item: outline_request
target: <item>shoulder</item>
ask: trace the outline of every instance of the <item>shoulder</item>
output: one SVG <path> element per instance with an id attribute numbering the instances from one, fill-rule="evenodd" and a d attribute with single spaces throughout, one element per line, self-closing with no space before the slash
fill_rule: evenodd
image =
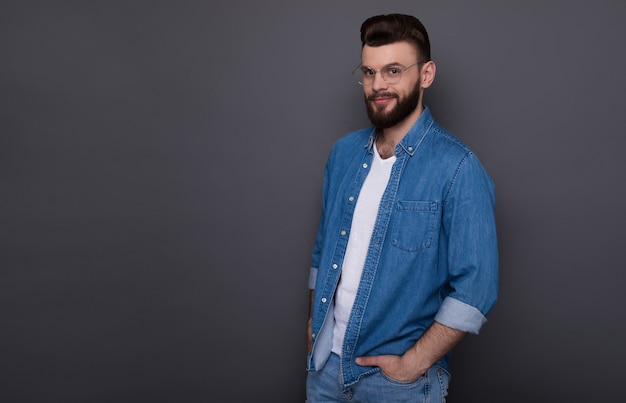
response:
<path id="1" fill-rule="evenodd" d="M 363 150 L 367 147 L 374 132 L 374 127 L 369 127 L 345 134 L 336 141 L 333 146 L 330 154 L 331 158 L 338 155 L 343 155 L 347 154 L 352 155 L 358 153 L 359 150 Z"/>
<path id="2" fill-rule="evenodd" d="M 431 143 L 431 146 L 446 152 L 447 154 L 451 154 L 463 158 L 473 153 L 469 146 L 462 141 L 456 136 L 438 123 L 434 122 L 430 128 L 429 139 Z"/>
<path id="3" fill-rule="evenodd" d="M 360 145 L 364 147 L 368 144 L 368 142 L 374 131 L 374 127 L 368 127 L 370 128 L 365 128 L 345 134 L 336 141 L 333 148 L 353 147 Z"/>
<path id="4" fill-rule="evenodd" d="M 477 156 L 469 146 L 449 131 L 437 123 L 433 123 L 426 140 L 428 147 L 428 152 L 433 156 L 437 157 L 430 162 L 441 164 L 438 166 L 442 171 L 446 171 L 451 177 L 456 178 L 461 174 L 478 177 L 488 177 L 488 174 Z"/>

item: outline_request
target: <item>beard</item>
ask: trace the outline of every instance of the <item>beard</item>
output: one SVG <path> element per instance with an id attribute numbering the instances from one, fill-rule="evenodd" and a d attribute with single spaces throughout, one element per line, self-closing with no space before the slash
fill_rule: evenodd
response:
<path id="1" fill-rule="evenodd" d="M 398 94 L 387 92 L 375 93 L 365 97 L 366 108 L 368 117 L 374 126 L 381 129 L 391 128 L 404 120 L 415 110 L 419 103 L 420 99 L 420 90 L 419 79 L 418 82 L 411 92 L 405 97 L 401 99 Z M 397 101 L 396 106 L 388 112 L 377 109 L 376 105 L 373 104 L 373 99 L 378 96 L 394 97 Z"/>

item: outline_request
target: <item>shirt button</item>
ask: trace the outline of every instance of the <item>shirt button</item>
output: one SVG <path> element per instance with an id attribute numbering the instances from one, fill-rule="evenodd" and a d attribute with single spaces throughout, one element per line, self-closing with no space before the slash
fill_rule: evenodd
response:
<path id="1" fill-rule="evenodd" d="M 315 338 L 316 336 L 316 334 L 314 333 L 312 333 L 312 338 Z"/>
<path id="2" fill-rule="evenodd" d="M 326 303 L 327 301 L 327 299 L 326 298 L 322 298 L 321 301 L 322 303 Z"/>
<path id="3" fill-rule="evenodd" d="M 347 199 L 351 202 L 352 202 L 356 199 L 352 196 L 351 196 Z"/>
<path id="4" fill-rule="evenodd" d="M 363 168 L 367 168 L 368 166 L 368 164 L 367 163 L 363 163 L 362 167 L 363 165 Z"/>
<path id="5" fill-rule="evenodd" d="M 413 151 L 413 147 L 409 146 L 411 147 L 408 147 L 409 152 L 410 151 Z"/>
<path id="6" fill-rule="evenodd" d="M 347 232 L 344 230 L 342 230 L 341 233 L 342 236 L 345 236 Z"/>
<path id="7" fill-rule="evenodd" d="M 337 264 L 333 264 L 332 267 L 333 269 L 337 269 L 338 267 L 338 265 Z"/>

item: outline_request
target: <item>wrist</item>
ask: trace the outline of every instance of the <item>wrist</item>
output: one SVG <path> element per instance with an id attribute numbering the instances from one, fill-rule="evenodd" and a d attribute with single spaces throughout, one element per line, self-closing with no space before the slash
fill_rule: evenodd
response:
<path id="1" fill-rule="evenodd" d="M 402 358 L 406 361 L 407 365 L 411 368 L 413 372 L 419 376 L 425 373 L 433 364 L 427 361 L 427 356 L 420 348 L 418 343 L 414 344 L 410 349 L 406 351 Z"/>

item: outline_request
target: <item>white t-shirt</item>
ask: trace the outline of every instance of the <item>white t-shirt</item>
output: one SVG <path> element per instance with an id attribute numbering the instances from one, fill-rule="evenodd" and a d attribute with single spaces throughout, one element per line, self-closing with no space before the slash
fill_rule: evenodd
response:
<path id="1" fill-rule="evenodd" d="M 395 155 L 383 160 L 374 146 L 374 156 L 370 172 L 364 182 L 356 204 L 346 252 L 342 267 L 341 276 L 335 296 L 334 322 L 332 351 L 341 357 L 342 351 L 342 346 L 347 324 L 355 298 L 377 216 L 381 199 L 389 180 L 392 167 L 396 159 Z"/>

